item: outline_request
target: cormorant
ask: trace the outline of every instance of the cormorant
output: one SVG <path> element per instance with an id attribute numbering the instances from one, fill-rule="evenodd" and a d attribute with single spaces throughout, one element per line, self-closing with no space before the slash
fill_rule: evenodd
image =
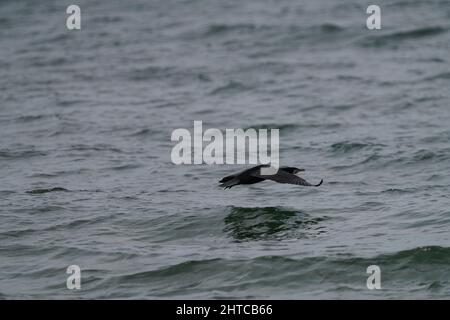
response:
<path id="1" fill-rule="evenodd" d="M 224 189 L 230 188 L 236 185 L 243 184 L 252 184 L 260 182 L 266 180 L 271 180 L 279 183 L 283 183 L 306 186 L 310 186 L 319 187 L 323 182 L 323 178 L 319 183 L 315 185 L 311 184 L 305 180 L 295 175 L 299 172 L 303 172 L 306 170 L 293 167 L 280 167 L 275 175 L 261 175 L 261 168 L 265 167 L 269 167 L 269 165 L 265 165 L 259 165 L 255 167 L 248 169 L 236 174 L 225 177 L 219 181 L 221 187 L 224 187 Z"/>

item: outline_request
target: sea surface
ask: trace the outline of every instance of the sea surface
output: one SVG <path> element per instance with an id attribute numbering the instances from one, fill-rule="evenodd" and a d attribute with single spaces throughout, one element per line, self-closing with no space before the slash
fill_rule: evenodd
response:
<path id="1" fill-rule="evenodd" d="M 254 0 L 10 1 L 0 0 L 0 299 L 206 299 L 218 298 L 285 299 L 450 299 L 450 1 L 334 1 Z M 250 165 L 173 165 L 170 155 L 175 143 L 170 139 L 174 128 L 193 130 L 193 120 L 203 121 L 203 128 L 280 128 L 280 164 L 305 168 L 304 178 L 313 183 L 325 179 L 318 189 L 267 182 L 221 190 L 217 180 Z M 371 3 L 380 5 L 382 30 L 366 29 L 366 9 Z M 66 7 L 77 3 L 81 9 L 81 30 L 66 29 Z M 81 290 L 68 290 L 66 267 L 77 264 L 81 270 Z M 381 290 L 368 290 L 369 265 L 377 265 L 381 271 Z"/>

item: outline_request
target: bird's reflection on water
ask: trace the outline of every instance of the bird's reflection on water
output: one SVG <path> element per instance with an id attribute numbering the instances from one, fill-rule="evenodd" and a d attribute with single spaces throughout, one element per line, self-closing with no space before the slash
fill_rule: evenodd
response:
<path id="1" fill-rule="evenodd" d="M 321 222 L 329 218 L 322 216 L 318 217 L 314 217 L 301 211 L 277 207 L 231 207 L 231 212 L 224 219 L 225 225 L 224 232 L 228 234 L 237 241 L 264 240 L 276 240 L 314 237 L 326 232 L 326 228 Z"/>

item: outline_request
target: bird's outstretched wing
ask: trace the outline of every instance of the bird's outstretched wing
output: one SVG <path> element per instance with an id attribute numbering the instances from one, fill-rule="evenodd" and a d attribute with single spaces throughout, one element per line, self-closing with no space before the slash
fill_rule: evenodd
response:
<path id="1" fill-rule="evenodd" d="M 278 170 L 277 174 L 271 175 L 261 175 L 260 170 L 255 171 L 257 172 L 252 173 L 252 176 L 274 181 L 280 183 L 299 185 L 306 186 L 312 186 L 316 187 L 320 186 L 323 182 L 323 178 L 318 184 L 311 184 L 305 180 L 298 176 L 287 172 L 286 171 Z"/>

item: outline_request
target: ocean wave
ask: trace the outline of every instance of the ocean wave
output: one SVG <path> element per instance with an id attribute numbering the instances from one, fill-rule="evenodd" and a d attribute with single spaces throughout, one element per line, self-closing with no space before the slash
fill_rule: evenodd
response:
<path id="1" fill-rule="evenodd" d="M 449 29 L 439 26 L 433 27 L 426 27 L 418 28 L 410 30 L 394 32 L 387 34 L 370 37 L 366 37 L 359 42 L 362 46 L 369 47 L 381 47 L 393 45 L 398 45 L 400 41 L 414 39 L 418 39 L 430 37 L 439 35 L 447 32 Z"/>
<path id="2" fill-rule="evenodd" d="M 318 30 L 323 33 L 334 33 L 339 32 L 344 30 L 344 28 L 338 25 L 330 23 L 326 23 L 312 28 Z"/>
<path id="3" fill-rule="evenodd" d="M 33 157 L 39 157 L 48 155 L 48 152 L 40 150 L 36 150 L 33 146 L 29 149 L 16 150 L 6 149 L 0 149 L 0 159 L 4 158 L 5 159 L 11 160 L 26 159 Z"/>
<path id="4" fill-rule="evenodd" d="M 278 207 L 257 207 L 253 208 L 245 207 L 232 207 L 230 213 L 225 217 L 224 222 L 225 223 L 224 232 L 237 241 L 276 240 L 315 237 L 320 235 L 326 232 L 326 226 L 322 222 L 329 219 L 327 216 L 318 216 L 314 217 L 298 210 L 294 210 Z"/>
<path id="5" fill-rule="evenodd" d="M 133 137 L 149 136 L 153 136 L 159 133 L 160 133 L 160 131 L 150 128 L 141 128 L 143 129 L 138 129 L 138 130 L 128 135 L 128 136 Z"/>
<path id="6" fill-rule="evenodd" d="M 415 188 L 388 188 L 390 189 L 383 190 L 382 193 L 395 194 L 407 194 L 414 193 L 419 189 Z"/>
<path id="7" fill-rule="evenodd" d="M 50 57 L 52 58 L 46 57 L 37 57 L 33 58 L 30 58 L 28 62 L 31 68 L 32 67 L 42 68 L 45 67 L 60 67 L 66 64 L 68 64 L 69 60 L 68 60 L 64 57 Z"/>
<path id="8" fill-rule="evenodd" d="M 345 29 L 345 28 L 336 24 L 332 23 L 321 23 L 323 24 L 312 25 L 306 28 L 304 26 L 296 25 L 290 25 L 284 28 L 284 33 L 288 35 L 290 39 L 297 38 L 311 38 L 311 41 L 315 39 L 319 41 L 323 41 L 322 40 L 321 36 L 325 36 L 329 35 L 336 36 L 337 33 L 342 33 Z"/>
<path id="9" fill-rule="evenodd" d="M 205 38 L 216 38 L 231 35 L 237 35 L 241 36 L 246 34 L 253 35 L 260 33 L 261 35 L 265 34 L 282 35 L 289 35 L 289 38 L 306 37 L 314 38 L 318 35 L 325 35 L 329 34 L 334 35 L 345 30 L 343 27 L 333 23 L 326 23 L 310 26 L 312 27 L 305 28 L 301 26 L 293 24 L 284 25 L 274 24 L 273 25 L 267 24 L 239 23 L 231 24 L 219 23 L 217 24 L 212 24 L 201 28 L 201 31 L 193 32 L 187 35 L 185 33 L 185 37 L 202 39 Z"/>
<path id="10" fill-rule="evenodd" d="M 15 121 L 22 123 L 26 123 L 44 119 L 45 118 L 54 117 L 54 115 L 50 115 L 39 114 L 35 115 L 22 115 L 16 118 L 15 117 Z"/>
<path id="11" fill-rule="evenodd" d="M 395 287 L 415 287 L 414 293 L 410 290 L 408 295 L 427 296 L 440 293 L 439 288 L 444 288 L 449 284 L 444 275 L 450 271 L 450 247 L 426 246 L 372 257 L 360 257 L 349 255 L 343 255 L 339 257 L 316 257 L 294 258 L 279 256 L 264 256 L 248 259 L 231 259 L 219 258 L 200 260 L 190 260 L 157 269 L 112 276 L 108 282 L 111 289 L 115 286 L 133 288 L 144 285 L 152 290 L 147 291 L 148 296 L 194 296 L 197 292 L 202 298 L 211 297 L 213 290 L 215 298 L 251 296 L 258 297 L 288 294 L 291 298 L 300 297 L 318 286 L 323 289 L 318 296 L 325 296 L 328 290 L 334 292 L 338 286 L 345 292 L 366 291 L 366 268 L 371 265 L 378 265 L 382 272 L 383 297 L 401 290 Z M 428 273 L 437 273 L 442 275 L 437 279 L 429 280 Z"/>
<path id="12" fill-rule="evenodd" d="M 170 84 L 177 85 L 192 83 L 192 81 L 203 82 L 210 82 L 211 80 L 207 74 L 200 69 L 179 69 L 175 67 L 171 66 L 149 66 L 141 68 L 137 68 L 127 73 L 128 79 L 134 81 L 138 82 L 147 81 L 162 81 L 166 83 L 169 82 Z"/>
<path id="13" fill-rule="evenodd" d="M 60 187 L 55 187 L 51 188 L 47 188 L 35 189 L 28 191 L 27 192 L 27 193 L 32 194 L 41 194 L 53 192 L 67 192 L 70 190 Z"/>
<path id="14" fill-rule="evenodd" d="M 369 168 L 373 169 L 394 167 L 424 165 L 428 163 L 441 163 L 450 159 L 450 149 L 432 150 L 421 149 L 406 155 L 403 153 L 398 152 L 389 154 L 382 154 L 377 151 L 370 151 L 373 153 L 365 156 L 361 159 L 350 164 L 334 166 L 330 169 L 337 170 L 343 170 L 353 168 L 362 167 L 366 170 Z M 348 146 L 349 151 L 345 151 L 345 146 L 343 153 L 364 148 L 361 146 L 353 146 Z"/>
<path id="15" fill-rule="evenodd" d="M 256 30 L 268 29 L 270 26 L 257 25 L 248 23 L 244 23 L 240 24 L 214 24 L 207 26 L 202 35 L 204 37 L 218 36 L 230 33 L 239 33 L 252 32 Z"/>
<path id="16" fill-rule="evenodd" d="M 409 156 L 398 157 L 392 160 L 387 162 L 387 164 L 401 164 L 410 165 L 423 164 L 431 162 L 435 162 L 439 163 L 446 160 L 450 160 L 450 149 L 430 150 L 422 149 L 415 152 Z"/>
<path id="17" fill-rule="evenodd" d="M 116 153 L 122 153 L 124 152 L 120 149 L 109 144 L 96 144 L 92 145 L 82 144 L 73 144 L 68 148 L 62 150 L 67 151 L 100 151 L 104 151 Z"/>
<path id="18" fill-rule="evenodd" d="M 109 170 L 118 171 L 129 170 L 136 169 L 142 167 L 142 164 L 134 163 L 128 163 L 130 164 L 125 164 L 116 166 L 108 167 L 107 167 L 102 170 Z"/>
<path id="19" fill-rule="evenodd" d="M 345 141 L 341 142 L 335 143 L 331 145 L 331 152 L 335 153 L 340 154 L 340 153 L 345 154 L 364 149 L 372 149 L 374 148 L 379 149 L 386 146 L 383 144 L 374 143 L 352 142 L 348 141 Z"/>
<path id="20" fill-rule="evenodd" d="M 11 190 L 0 190 L 0 195 L 8 195 L 16 193 L 15 191 Z"/>
<path id="21" fill-rule="evenodd" d="M 292 131 L 301 127 L 301 125 L 300 124 L 290 123 L 259 123 L 261 124 L 256 124 L 249 126 L 246 127 L 242 130 L 253 129 L 257 130 L 264 129 L 279 129 L 281 133 L 282 132 L 285 132 Z"/>
<path id="22" fill-rule="evenodd" d="M 450 78 L 450 72 L 442 72 L 435 75 L 424 78 L 422 81 L 426 81 L 443 80 L 449 80 Z"/>
<path id="23" fill-rule="evenodd" d="M 229 81 L 227 84 L 219 86 L 214 89 L 210 92 L 210 95 L 234 94 L 244 92 L 252 89 L 252 87 L 247 84 L 237 81 Z"/>

